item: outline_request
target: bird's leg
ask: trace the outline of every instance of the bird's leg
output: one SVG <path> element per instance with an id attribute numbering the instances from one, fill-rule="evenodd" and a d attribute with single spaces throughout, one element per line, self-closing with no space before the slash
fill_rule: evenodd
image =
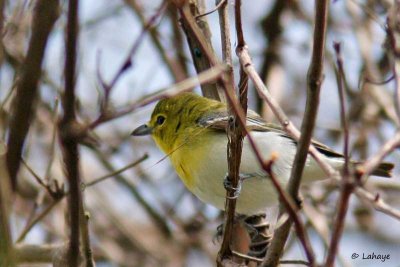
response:
<path id="1" fill-rule="evenodd" d="M 229 177 L 227 173 L 226 175 L 223 182 L 225 190 L 234 191 L 234 195 L 233 197 L 229 197 L 227 196 L 228 199 L 236 199 L 239 197 L 241 190 L 243 181 L 249 178 L 253 177 L 253 175 L 247 174 L 239 174 L 239 179 L 237 187 L 233 187 L 232 183 L 231 182 L 228 178 Z"/>

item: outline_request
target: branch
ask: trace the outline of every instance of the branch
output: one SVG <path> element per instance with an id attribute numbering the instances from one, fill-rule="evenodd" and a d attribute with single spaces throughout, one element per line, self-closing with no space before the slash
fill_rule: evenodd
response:
<path id="1" fill-rule="evenodd" d="M 350 197 L 354 190 L 354 183 L 350 179 L 356 177 L 350 177 L 349 168 L 349 153 L 348 146 L 349 130 L 347 125 L 346 116 L 345 100 L 344 95 L 343 83 L 345 79 L 343 67 L 343 62 L 341 54 L 341 47 L 339 43 L 334 43 L 334 49 L 336 54 L 337 72 L 337 81 L 339 93 L 341 110 L 341 120 L 344 133 L 344 150 L 345 164 L 344 166 L 342 183 L 337 211 L 336 219 L 333 224 L 333 228 L 331 240 L 329 247 L 326 261 L 325 266 L 334 266 L 336 255 L 338 251 L 339 242 L 344 230 L 346 216 L 348 209 Z"/>
<path id="2" fill-rule="evenodd" d="M 94 153 L 96 157 L 107 170 L 115 174 L 115 181 L 127 188 L 132 195 L 139 203 L 148 214 L 149 216 L 166 237 L 170 237 L 172 234 L 170 229 L 164 218 L 144 199 L 142 195 L 131 182 L 120 173 L 114 170 L 114 168 L 110 162 L 110 160 L 105 157 L 101 152 L 94 148 L 92 148 L 92 152 Z"/>
<path id="3" fill-rule="evenodd" d="M 395 135 L 384 144 L 379 152 L 372 156 L 362 164 L 358 166 L 357 167 L 357 171 L 361 176 L 362 174 L 361 181 L 366 181 L 367 177 L 374 171 L 387 155 L 389 155 L 392 151 L 400 146 L 400 131 L 398 131 Z"/>
<path id="4" fill-rule="evenodd" d="M 63 98 L 63 104 L 64 114 L 59 124 L 60 139 L 63 152 L 63 158 L 65 165 L 65 170 L 69 185 L 69 195 L 68 202 L 69 212 L 70 234 L 68 257 L 68 264 L 72 267 L 78 267 L 79 263 L 80 247 L 79 241 L 80 235 L 80 210 L 82 198 L 80 187 L 78 139 L 74 125 L 76 124 L 75 103 L 75 81 L 78 29 L 78 0 L 69 0 L 68 5 L 68 17 L 66 31 L 66 45 L 65 52 L 66 56 L 64 74 L 65 72 L 65 90 Z"/>
<path id="5" fill-rule="evenodd" d="M 144 155 L 135 161 L 129 164 L 122 168 L 100 177 L 93 180 L 84 184 L 84 188 L 91 186 L 92 186 L 105 180 L 111 177 L 113 177 L 129 169 L 134 167 L 142 162 L 147 159 L 148 159 L 148 154 L 144 154 Z"/>
<path id="6" fill-rule="evenodd" d="M 125 3 L 135 12 L 139 19 L 142 24 L 143 30 L 148 29 L 151 39 L 163 61 L 164 61 L 171 75 L 173 76 L 175 81 L 180 81 L 188 77 L 186 72 L 175 58 L 171 58 L 162 44 L 160 39 L 160 35 L 158 30 L 154 27 L 148 27 L 149 23 L 146 20 L 144 13 L 145 13 L 141 4 L 140 4 L 135 0 L 125 0 Z M 167 1 L 164 2 L 167 3 Z"/>
<path id="7" fill-rule="evenodd" d="M 29 221 L 21 232 L 19 236 L 16 240 L 15 243 L 19 243 L 23 241 L 30 230 L 48 214 L 63 198 L 64 197 L 61 197 L 57 199 L 53 199 L 53 201 L 44 209 L 38 214 L 37 214 L 35 218 L 34 218 Z"/>
<path id="8" fill-rule="evenodd" d="M 227 149 L 228 161 L 228 177 L 226 178 L 230 185 L 230 188 L 226 188 L 226 193 L 225 212 L 226 218 L 224 228 L 224 235 L 220 250 L 218 254 L 217 263 L 221 267 L 224 260 L 232 256 L 231 244 L 234 231 L 234 223 L 236 203 L 236 194 L 241 193 L 237 191 L 240 186 L 240 168 L 242 149 L 244 134 L 242 126 L 238 121 L 239 119 L 232 106 L 236 104 L 236 103 L 229 102 L 229 113 L 233 120 L 229 123 L 227 131 L 228 139 Z M 223 61 L 230 67 L 224 78 L 228 87 L 224 88 L 233 95 L 237 94 L 235 89 L 233 68 L 231 48 L 229 19 L 227 2 L 221 1 L 218 5 L 223 3 L 219 12 L 220 21 L 221 39 L 223 54 Z M 235 12 L 240 14 L 235 16 L 236 25 L 236 29 L 238 32 L 242 32 L 241 26 L 240 7 L 240 0 L 235 2 Z M 247 107 L 247 86 L 243 86 L 240 90 L 240 95 L 244 99 L 241 107 L 246 113 Z"/>
<path id="9" fill-rule="evenodd" d="M 32 31 L 28 49 L 26 57 L 22 65 L 20 76 L 20 80 L 17 85 L 10 125 L 10 130 L 8 142 L 7 166 L 12 187 L 15 191 L 17 184 L 17 174 L 19 169 L 21 156 L 24 143 L 34 114 L 36 98 L 37 98 L 38 86 L 41 74 L 41 68 L 48 37 L 55 22 L 58 17 L 59 5 L 58 0 L 38 0 L 34 9 Z"/>
<path id="10" fill-rule="evenodd" d="M 91 123 L 86 127 L 89 129 L 93 129 L 101 124 L 109 121 L 129 114 L 136 109 L 144 106 L 151 103 L 167 97 L 171 97 L 187 91 L 192 91 L 196 85 L 214 81 L 220 78 L 225 70 L 226 70 L 226 66 L 218 65 L 202 72 L 196 76 L 188 78 L 167 88 L 161 89 L 155 93 L 148 96 L 140 100 L 126 108 L 111 114 L 110 113 L 104 114 Z"/>
<path id="11" fill-rule="evenodd" d="M 177 4 L 182 20 L 181 20 L 183 29 L 186 35 L 196 70 L 199 73 L 208 69 L 219 64 L 211 44 L 209 27 L 207 22 L 201 18 L 196 19 L 195 16 L 200 15 L 195 1 L 186 1 L 182 6 Z M 201 87 L 203 95 L 206 97 L 219 100 L 224 100 L 224 95 L 223 95 L 220 83 L 204 84 Z"/>
<path id="12" fill-rule="evenodd" d="M 98 76 L 103 88 L 105 92 L 104 100 L 102 108 L 102 113 L 106 112 L 106 110 L 108 103 L 110 94 L 115 85 L 120 78 L 127 70 L 131 68 L 133 63 L 132 60 L 133 55 L 136 53 L 139 47 L 142 43 L 147 32 L 156 23 L 157 19 L 162 15 L 168 4 L 168 1 L 163 1 L 161 5 L 158 8 L 154 15 L 150 17 L 150 19 L 146 22 L 145 22 L 141 32 L 129 51 L 129 52 L 123 63 L 121 65 L 112 79 L 110 83 L 105 83 L 101 77 L 99 70 L 98 72 Z"/>
<path id="13" fill-rule="evenodd" d="M 207 16 L 213 13 L 218 10 L 219 11 L 222 6 L 226 6 L 226 1 L 228 0 L 217 0 L 219 3 L 211 10 L 195 16 L 196 19 L 200 18 L 204 16 Z"/>

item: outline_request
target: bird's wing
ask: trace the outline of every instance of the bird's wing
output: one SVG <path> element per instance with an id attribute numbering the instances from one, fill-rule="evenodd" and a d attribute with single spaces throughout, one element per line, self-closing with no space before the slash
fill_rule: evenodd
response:
<path id="1" fill-rule="evenodd" d="M 272 123 L 268 123 L 255 112 L 251 110 L 248 110 L 246 120 L 246 126 L 248 130 L 253 131 L 267 132 L 269 131 L 277 133 L 283 137 L 287 138 L 294 142 L 297 146 L 297 141 L 295 140 L 285 132 L 281 126 Z M 217 112 L 209 113 L 197 122 L 202 126 L 219 131 L 226 131 L 228 123 L 230 117 L 227 111 L 219 111 Z M 316 147 L 318 151 L 325 155 L 329 157 L 337 157 L 342 158 L 344 155 L 333 150 L 327 146 L 317 141 L 312 140 L 312 144 Z"/>

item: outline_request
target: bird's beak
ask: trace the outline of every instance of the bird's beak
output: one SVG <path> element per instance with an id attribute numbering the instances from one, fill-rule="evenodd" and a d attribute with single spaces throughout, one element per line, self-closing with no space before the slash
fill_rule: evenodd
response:
<path id="1" fill-rule="evenodd" d="M 148 124 L 143 124 L 145 125 L 142 125 L 135 129 L 131 134 L 133 136 L 139 136 L 150 135 L 152 132 L 153 128 L 147 125 Z"/>

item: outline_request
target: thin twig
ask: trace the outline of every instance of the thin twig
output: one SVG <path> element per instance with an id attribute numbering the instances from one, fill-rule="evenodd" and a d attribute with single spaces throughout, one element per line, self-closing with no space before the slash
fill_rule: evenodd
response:
<path id="1" fill-rule="evenodd" d="M 199 84 L 207 83 L 213 81 L 217 80 L 223 73 L 227 68 L 223 65 L 218 65 L 204 71 L 200 73 L 195 77 L 191 77 L 173 85 L 170 87 L 158 90 L 156 93 L 149 95 L 138 101 L 132 104 L 128 107 L 112 113 L 103 114 L 94 121 L 87 126 L 88 129 L 94 129 L 101 124 L 126 115 L 139 108 L 166 97 L 172 97 L 186 91 L 191 91 Z"/>
<path id="2" fill-rule="evenodd" d="M 160 34 L 156 27 L 148 27 L 149 23 L 144 15 L 145 13 L 142 6 L 138 1 L 134 0 L 125 0 L 125 3 L 133 10 L 140 20 L 140 21 L 144 30 L 147 27 L 150 37 L 152 41 L 163 61 L 166 65 L 171 75 L 174 77 L 175 81 L 180 81 L 186 78 L 187 74 L 184 68 L 178 63 L 176 59 L 172 58 L 169 56 L 160 39 Z"/>
<path id="3" fill-rule="evenodd" d="M 220 9 L 222 6 L 222 5 L 226 4 L 226 1 L 228 0 L 221 0 L 213 9 L 202 14 L 196 15 L 195 18 L 197 19 L 202 17 L 205 16 L 209 15 Z"/>
<path id="4" fill-rule="evenodd" d="M 38 214 L 37 213 L 36 217 L 29 221 L 29 222 L 24 228 L 19 235 L 16 241 L 14 242 L 18 243 L 22 242 L 26 236 L 34 226 L 44 218 L 61 200 L 63 198 L 58 198 L 60 199 L 55 199 L 44 209 Z"/>
<path id="5" fill-rule="evenodd" d="M 64 189 L 57 186 L 54 192 L 52 190 L 52 194 L 57 192 L 58 198 L 53 198 L 53 202 L 44 209 L 31 220 L 27 224 L 21 232 L 19 236 L 16 241 L 16 243 L 22 242 L 25 237 L 34 226 L 39 222 L 62 200 L 64 196 L 68 196 L 69 192 L 65 192 Z M 135 166 L 143 161 L 148 157 L 145 154 L 143 157 L 136 161 L 121 169 L 108 174 L 96 179 L 91 182 L 84 184 L 84 188 L 94 185 L 110 177 L 117 176 L 126 170 L 130 168 Z M 35 177 L 38 175 L 32 170 L 30 170 Z M 40 177 L 36 177 L 41 180 L 43 180 Z M 46 188 L 47 188 L 47 185 L 42 185 Z"/>
<path id="6" fill-rule="evenodd" d="M 343 129 L 344 133 L 344 152 L 345 162 L 343 172 L 343 176 L 341 189 L 339 199 L 336 218 L 333 227 L 332 235 L 331 240 L 329 247 L 325 265 L 329 267 L 334 265 L 337 252 L 338 252 L 339 242 L 343 233 L 347 211 L 348 209 L 350 197 L 354 189 L 354 183 L 350 180 L 349 163 L 349 154 L 348 145 L 349 131 L 346 119 L 345 97 L 344 96 L 343 82 L 345 79 L 343 67 L 343 62 L 341 54 L 341 47 L 339 43 L 334 43 L 334 48 L 336 55 L 337 61 L 337 82 L 340 100 L 340 115 Z"/>
<path id="7" fill-rule="evenodd" d="M 141 194 L 131 182 L 120 173 L 119 174 L 115 174 L 116 171 L 108 159 L 101 152 L 94 148 L 92 148 L 92 152 L 94 153 L 96 157 L 106 169 L 113 173 L 117 182 L 127 188 L 132 195 L 139 203 L 149 215 L 149 216 L 153 221 L 159 228 L 166 237 L 171 237 L 172 234 L 170 229 L 164 218 L 145 200 Z"/>
<path id="8" fill-rule="evenodd" d="M 135 54 L 139 47 L 142 43 L 147 32 L 157 21 L 157 20 L 163 13 L 168 5 L 168 1 L 163 1 L 155 13 L 148 21 L 143 27 L 141 32 L 129 51 L 127 56 L 114 76 L 108 84 L 103 80 L 98 69 L 98 77 L 105 92 L 103 105 L 102 112 L 106 112 L 106 110 L 108 103 L 110 94 L 115 85 L 119 79 L 133 64 L 132 59 L 133 55 Z"/>
<path id="9" fill-rule="evenodd" d="M 135 161 L 125 166 L 124 167 L 113 172 L 100 177 L 93 180 L 89 182 L 83 184 L 84 189 L 85 188 L 91 186 L 92 186 L 105 180 L 111 177 L 113 177 L 129 169 L 134 167 L 142 162 L 147 159 L 148 159 L 148 154 L 144 154 L 144 155 Z"/>
<path id="10" fill-rule="evenodd" d="M 392 151 L 400 146 L 400 131 L 399 131 L 382 146 L 379 152 L 372 156 L 362 164 L 358 166 L 357 167 L 357 171 L 361 176 L 362 174 L 361 181 L 366 181 L 366 180 L 370 174 L 374 171 L 386 156 L 392 152 Z"/>
<path id="11" fill-rule="evenodd" d="M 51 191 L 48 190 L 50 190 L 48 186 L 43 180 L 29 165 L 22 157 L 21 161 L 23 165 L 27 168 L 28 172 L 32 174 L 32 175 L 38 183 L 39 184 L 48 191 L 51 196 Z"/>

